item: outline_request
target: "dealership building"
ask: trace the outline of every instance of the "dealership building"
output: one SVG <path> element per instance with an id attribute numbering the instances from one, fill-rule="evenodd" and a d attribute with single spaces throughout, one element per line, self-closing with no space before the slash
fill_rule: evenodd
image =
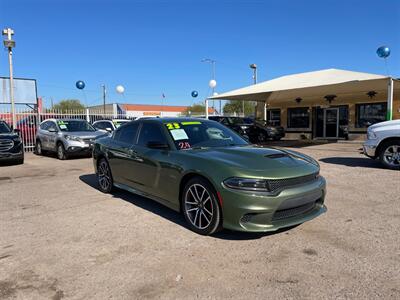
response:
<path id="1" fill-rule="evenodd" d="M 325 70 L 289 75 L 213 96 L 210 100 L 219 99 L 227 100 L 256 101 L 256 117 L 267 120 L 274 125 L 280 125 L 284 127 L 288 138 L 326 139 L 364 139 L 368 126 L 378 122 L 394 119 L 400 119 L 400 81 L 389 76 L 334 69 Z"/>

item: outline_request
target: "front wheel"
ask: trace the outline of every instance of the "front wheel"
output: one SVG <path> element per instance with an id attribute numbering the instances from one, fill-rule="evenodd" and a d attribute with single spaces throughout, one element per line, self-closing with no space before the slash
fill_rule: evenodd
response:
<path id="1" fill-rule="evenodd" d="M 395 140 L 393 141 L 388 141 L 383 144 L 379 155 L 380 162 L 387 168 L 395 170 L 400 170 L 400 140 Z"/>
<path id="2" fill-rule="evenodd" d="M 59 160 L 63 160 L 67 159 L 67 155 L 63 144 L 62 143 L 58 143 L 57 148 L 57 157 Z"/>
<path id="3" fill-rule="evenodd" d="M 183 191 L 182 208 L 184 216 L 191 230 L 202 235 L 210 235 L 216 232 L 222 228 L 222 217 L 221 208 L 218 202 L 216 193 L 210 183 L 206 180 L 200 177 L 195 177 L 187 183 Z"/>
<path id="4" fill-rule="evenodd" d="M 113 187 L 113 180 L 111 172 L 111 170 L 107 161 L 105 158 L 101 158 L 99 162 L 98 161 L 97 175 L 99 187 L 101 191 L 105 193 L 109 193 L 112 191 Z"/>
<path id="5" fill-rule="evenodd" d="M 40 140 L 36 140 L 35 149 L 35 154 L 39 155 L 43 155 L 42 145 Z"/>

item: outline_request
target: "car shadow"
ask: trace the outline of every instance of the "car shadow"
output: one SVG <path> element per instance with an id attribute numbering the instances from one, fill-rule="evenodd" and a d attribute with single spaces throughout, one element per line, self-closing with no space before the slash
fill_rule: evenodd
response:
<path id="1" fill-rule="evenodd" d="M 371 159 L 366 157 L 366 158 L 343 157 L 327 157 L 329 158 L 325 158 L 319 159 L 319 161 L 330 164 L 342 165 L 350 167 L 359 167 L 370 168 L 381 169 L 385 169 L 382 165 L 378 160 Z"/>
<path id="2" fill-rule="evenodd" d="M 187 225 L 186 221 L 181 213 L 175 211 L 153 200 L 119 189 L 115 189 L 112 193 L 113 198 L 117 198 L 139 207 L 181 226 L 190 231 L 191 231 Z M 273 232 L 267 233 L 237 232 L 225 229 L 211 236 L 211 237 L 226 240 L 247 240 L 260 239 L 260 238 L 285 232 L 299 225 L 297 225 Z M 80 180 L 93 188 L 98 189 L 98 184 L 96 174 L 87 174 L 79 176 Z"/>

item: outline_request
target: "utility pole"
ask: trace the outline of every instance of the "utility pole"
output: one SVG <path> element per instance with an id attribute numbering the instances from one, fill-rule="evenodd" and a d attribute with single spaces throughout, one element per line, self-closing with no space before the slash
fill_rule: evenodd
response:
<path id="1" fill-rule="evenodd" d="M 7 28 L 3 30 L 2 34 L 8 38 L 4 40 L 4 45 L 7 49 L 8 47 L 9 68 L 10 76 L 9 80 L 10 96 L 11 107 L 12 121 L 12 125 L 15 130 L 16 126 L 16 119 L 15 110 L 14 95 L 13 76 L 12 49 L 15 45 L 15 41 L 11 39 L 14 32 L 11 28 Z"/>
<path id="2" fill-rule="evenodd" d="M 102 84 L 102 88 L 103 100 L 103 113 L 105 116 L 106 112 L 106 89 L 105 84 Z"/>

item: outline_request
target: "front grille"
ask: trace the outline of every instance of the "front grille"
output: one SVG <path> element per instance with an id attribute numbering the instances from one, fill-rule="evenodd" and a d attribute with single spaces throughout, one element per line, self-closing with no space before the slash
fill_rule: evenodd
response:
<path id="1" fill-rule="evenodd" d="M 304 184 L 309 183 L 316 180 L 318 176 L 318 173 L 308 175 L 299 177 L 292 178 L 268 180 L 270 191 L 272 192 L 276 191 L 295 186 Z"/>
<path id="2" fill-rule="evenodd" d="M 92 143 L 96 140 L 93 138 L 85 138 L 82 140 L 86 143 Z"/>
<path id="3" fill-rule="evenodd" d="M 0 152 L 4 152 L 10 150 L 12 147 L 13 149 L 14 144 L 13 140 L 9 139 L 1 139 L 0 142 Z"/>
<path id="4" fill-rule="evenodd" d="M 315 208 L 316 206 L 316 202 L 312 202 L 297 207 L 286 209 L 281 210 L 277 210 L 274 214 L 272 220 L 276 221 L 297 216 L 309 212 Z"/>

